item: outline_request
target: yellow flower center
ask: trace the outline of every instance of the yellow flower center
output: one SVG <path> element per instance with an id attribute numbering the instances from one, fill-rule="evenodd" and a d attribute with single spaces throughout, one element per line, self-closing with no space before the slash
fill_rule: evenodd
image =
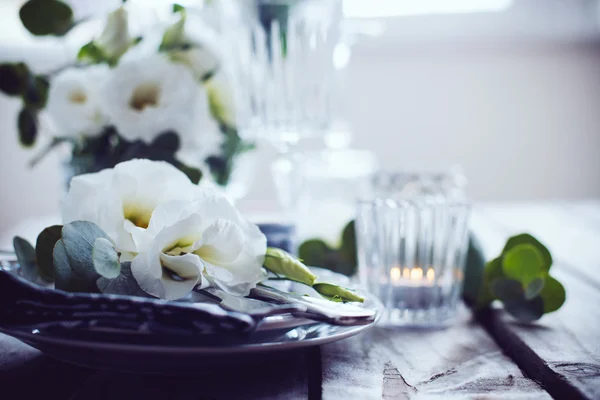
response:
<path id="1" fill-rule="evenodd" d="M 75 90 L 69 94 L 69 101 L 76 104 L 82 104 L 86 102 L 87 100 L 87 96 L 84 91 L 78 89 L 76 90 Z"/>
<path id="2" fill-rule="evenodd" d="M 130 221 L 136 226 L 144 229 L 148 228 L 149 223 L 153 210 L 143 207 L 138 206 L 140 205 L 125 204 L 123 210 L 125 219 Z"/>
<path id="3" fill-rule="evenodd" d="M 133 109 L 139 112 L 143 111 L 147 107 L 155 107 L 159 104 L 160 90 L 159 86 L 155 83 L 151 82 L 147 82 L 142 84 L 135 88 L 131 98 L 129 104 Z"/>

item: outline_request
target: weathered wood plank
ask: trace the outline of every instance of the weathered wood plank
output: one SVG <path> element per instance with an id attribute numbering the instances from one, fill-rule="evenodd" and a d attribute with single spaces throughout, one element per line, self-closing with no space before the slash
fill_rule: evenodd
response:
<path id="1" fill-rule="evenodd" d="M 445 330 L 425 331 L 376 327 L 362 335 L 344 341 L 322 346 L 323 399 L 404 399 L 435 398 L 443 399 L 486 398 L 544 399 L 550 397 L 535 382 L 525 377 L 514 363 L 507 358 L 480 326 L 471 322 L 469 313 L 463 307 L 456 324 Z"/>
<path id="2" fill-rule="evenodd" d="M 473 225 L 481 241 L 485 251 L 491 257 L 499 252 L 508 236 L 523 230 L 533 233 L 549 247 L 555 259 L 555 265 L 551 272 L 566 286 L 567 298 L 565 305 L 558 311 L 544 316 L 539 322 L 532 326 L 517 324 L 503 313 L 501 318 L 508 332 L 517 336 L 545 363 L 548 381 L 544 382 L 542 378 L 534 376 L 550 389 L 549 385 L 566 388 L 565 384 L 577 389 L 581 395 L 591 399 L 600 398 L 600 307 L 600 291 L 597 281 L 600 262 L 599 241 L 592 245 L 589 230 L 595 227 L 584 227 L 590 220 L 564 216 L 573 213 L 570 209 L 553 205 L 537 208 L 528 206 L 524 208 L 520 206 L 487 208 L 475 211 Z"/>

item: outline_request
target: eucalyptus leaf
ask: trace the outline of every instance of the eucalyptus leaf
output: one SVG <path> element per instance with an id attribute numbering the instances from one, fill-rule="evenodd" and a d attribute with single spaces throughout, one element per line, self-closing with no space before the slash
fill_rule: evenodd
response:
<path id="1" fill-rule="evenodd" d="M 31 244 L 26 240 L 16 235 L 13 239 L 13 245 L 20 267 L 20 273 L 26 280 L 37 283 L 39 276 L 36 260 L 36 255 L 35 250 Z"/>
<path id="2" fill-rule="evenodd" d="M 37 137 L 38 131 L 37 113 L 32 109 L 24 107 L 19 113 L 18 116 L 18 130 L 20 142 L 24 147 L 30 147 L 34 144 Z"/>
<path id="3" fill-rule="evenodd" d="M 89 279 L 88 275 L 83 276 L 79 274 L 77 268 L 74 269 L 67 254 L 66 248 L 63 240 L 61 239 L 55 243 L 53 254 L 53 259 L 55 270 L 55 288 L 61 290 L 72 292 L 97 292 L 96 279 Z"/>
<path id="4" fill-rule="evenodd" d="M 485 306 L 494 300 L 495 296 L 492 290 L 492 285 L 496 280 L 504 278 L 502 270 L 502 257 L 498 257 L 485 264 L 483 275 L 483 284 L 481 287 L 478 299 L 477 306 L 479 308 Z"/>
<path id="5" fill-rule="evenodd" d="M 317 278 L 305 265 L 293 256 L 285 251 L 277 248 L 267 248 L 264 263 L 264 267 L 268 270 L 278 275 L 283 276 L 295 281 L 311 286 Z"/>
<path id="6" fill-rule="evenodd" d="M 468 304 L 477 305 L 480 294 L 484 288 L 484 278 L 486 263 L 483 251 L 480 244 L 475 235 L 470 234 L 465 269 L 462 295 Z"/>
<path id="7" fill-rule="evenodd" d="M 87 281 L 96 281 L 99 275 L 94 266 L 93 255 L 93 249 L 97 239 L 102 237 L 110 242 L 110 239 L 96 224 L 86 221 L 75 221 L 63 226 L 62 231 L 62 238 L 71 267 L 77 275 Z"/>
<path id="8" fill-rule="evenodd" d="M 491 285 L 491 292 L 495 297 L 504 302 L 513 301 L 524 299 L 524 293 L 522 285 L 519 281 L 512 279 L 503 278 L 499 278 L 494 280 Z"/>
<path id="9" fill-rule="evenodd" d="M 0 64 L 0 91 L 10 96 L 20 96 L 25 90 L 29 73 L 28 67 L 24 63 L 4 63 Z"/>
<path id="10" fill-rule="evenodd" d="M 42 76 L 36 76 L 30 75 L 28 81 L 25 92 L 23 94 L 23 99 L 27 107 L 31 109 L 39 110 L 43 109 L 46 105 L 48 97 L 49 87 L 49 83 L 47 79 Z"/>
<path id="11" fill-rule="evenodd" d="M 144 297 L 153 297 L 141 289 L 139 285 L 133 276 L 131 270 L 131 262 L 125 262 L 120 264 L 120 274 L 116 277 L 112 279 L 101 277 L 97 279 L 97 285 L 100 291 L 105 294 L 109 294 L 126 295 Z"/>
<path id="12" fill-rule="evenodd" d="M 342 234 L 342 241 L 340 251 L 348 261 L 351 265 L 355 266 L 355 270 L 358 264 L 357 257 L 357 250 L 355 228 L 355 221 L 351 220 L 344 228 Z M 351 271 L 351 273 L 345 275 L 353 275 L 355 271 Z"/>
<path id="13" fill-rule="evenodd" d="M 332 251 L 329 247 L 323 240 L 317 239 L 311 239 L 306 241 L 301 244 L 298 250 L 298 256 L 305 264 L 313 266 L 324 266 L 326 258 L 328 253 Z"/>
<path id="14" fill-rule="evenodd" d="M 54 268 L 53 255 L 55 244 L 62 238 L 62 225 L 54 225 L 45 229 L 38 235 L 35 248 L 37 261 L 41 277 L 48 282 L 54 282 Z"/>
<path id="15" fill-rule="evenodd" d="M 320 282 L 316 283 L 311 286 L 319 293 L 325 297 L 334 300 L 340 300 L 346 302 L 364 302 L 364 297 L 360 296 L 354 291 L 350 289 L 333 284 Z"/>
<path id="16" fill-rule="evenodd" d="M 543 301 L 544 307 L 544 313 L 552 312 L 558 310 L 564 303 L 566 299 L 566 293 L 565 289 L 561 283 L 557 280 L 549 276 L 546 279 L 544 287 L 540 293 L 540 297 Z"/>
<path id="17" fill-rule="evenodd" d="M 545 277 L 537 277 L 530 281 L 525 288 L 524 296 L 527 300 L 531 300 L 540 294 L 544 287 L 546 279 Z"/>
<path id="18" fill-rule="evenodd" d="M 523 233 L 509 238 L 502 252 L 503 255 L 514 247 L 523 244 L 528 244 L 532 245 L 540 251 L 544 262 L 543 263 L 544 268 L 547 272 L 549 270 L 553 262 L 551 254 L 549 250 L 540 242 L 536 238 L 531 235 L 526 233 Z"/>
<path id="19" fill-rule="evenodd" d="M 534 279 L 540 276 L 541 273 L 545 272 L 543 255 L 540 250 L 533 245 L 528 243 L 519 244 L 511 248 L 503 254 L 502 267 L 503 272 L 507 277 L 518 280 L 526 286 Z"/>
<path id="20" fill-rule="evenodd" d="M 74 26 L 73 13 L 70 7 L 62 1 L 56 0 L 29 0 L 20 8 L 19 15 L 23 26 L 31 33 L 36 36 L 51 35 L 64 35 L 67 31 Z"/>
<path id="21" fill-rule="evenodd" d="M 119 255 L 110 240 L 100 237 L 95 240 L 92 250 L 92 259 L 94 267 L 97 273 L 106 278 L 111 279 L 118 277 L 120 273 L 121 265 L 119 261 Z"/>
<path id="22" fill-rule="evenodd" d="M 508 301 L 504 302 L 504 309 L 516 319 L 521 322 L 528 323 L 540 319 L 544 312 L 544 303 L 540 297 L 536 297 L 530 300 L 524 299 Z"/>

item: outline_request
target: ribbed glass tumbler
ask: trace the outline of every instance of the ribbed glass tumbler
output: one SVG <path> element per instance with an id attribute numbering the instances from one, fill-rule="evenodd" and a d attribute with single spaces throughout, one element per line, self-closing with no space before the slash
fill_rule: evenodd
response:
<path id="1" fill-rule="evenodd" d="M 378 296 L 386 308 L 381 324 L 421 327 L 444 327 L 452 321 L 459 301 L 468 246 L 468 225 L 469 205 L 464 199 L 452 198 L 438 194 L 407 197 L 383 197 L 359 202 L 356 224 L 359 264 L 359 280 L 374 294 Z"/>

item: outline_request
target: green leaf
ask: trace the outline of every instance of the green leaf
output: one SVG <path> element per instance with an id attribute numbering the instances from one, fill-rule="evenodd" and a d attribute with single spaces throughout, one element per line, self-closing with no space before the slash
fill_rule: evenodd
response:
<path id="1" fill-rule="evenodd" d="M 10 96 L 20 96 L 25 90 L 29 74 L 28 68 L 25 63 L 6 63 L 0 64 L 0 91 Z"/>
<path id="2" fill-rule="evenodd" d="M 61 290 L 72 292 L 98 292 L 95 279 L 89 279 L 89 277 L 80 275 L 75 265 L 72 265 L 67 253 L 63 239 L 57 241 L 53 253 L 53 259 L 55 270 L 55 288 Z"/>
<path id="3" fill-rule="evenodd" d="M 520 282 L 516 280 L 503 278 L 498 278 L 493 281 L 491 285 L 491 292 L 494 297 L 504 302 L 516 301 L 519 300 L 524 299 L 524 295 L 523 288 Z"/>
<path id="4" fill-rule="evenodd" d="M 566 292 L 564 287 L 559 281 L 549 276 L 546 279 L 545 285 L 540 293 L 540 297 L 543 301 L 544 309 L 544 313 L 549 313 L 558 310 L 564 303 L 566 299 Z"/>
<path id="5" fill-rule="evenodd" d="M 43 109 L 46 105 L 48 97 L 49 87 L 49 83 L 44 77 L 40 76 L 35 76 L 31 75 L 28 80 L 28 84 L 26 89 L 23 95 L 23 99 L 27 107 L 31 109 L 39 110 Z"/>
<path id="6" fill-rule="evenodd" d="M 104 52 L 94 41 L 90 41 L 90 42 L 81 47 L 77 55 L 77 60 L 83 62 L 91 63 L 96 64 L 104 62 L 108 60 L 107 56 Z"/>
<path id="7" fill-rule="evenodd" d="M 35 250 L 29 242 L 21 237 L 15 236 L 13 239 L 13 245 L 20 267 L 20 274 L 29 281 L 37 283 L 39 275 L 36 260 Z"/>
<path id="8" fill-rule="evenodd" d="M 120 265 L 120 273 L 115 279 L 110 279 L 103 277 L 98 278 L 97 285 L 100 291 L 105 294 L 109 294 L 126 295 L 144 297 L 153 297 L 142 290 L 133 276 L 131 270 L 131 262 L 125 262 Z"/>
<path id="9" fill-rule="evenodd" d="M 523 244 L 529 244 L 535 247 L 541 252 L 543 260 L 543 265 L 545 270 L 548 271 L 551 267 L 553 260 L 550 251 L 540 242 L 536 238 L 531 235 L 526 233 L 523 233 L 509 238 L 502 252 L 503 255 L 514 247 Z"/>
<path id="10" fill-rule="evenodd" d="M 185 7 L 179 4 L 173 4 L 172 8 L 172 12 L 174 13 L 181 12 L 185 11 Z"/>
<path id="11" fill-rule="evenodd" d="M 364 302 L 364 297 L 360 296 L 354 291 L 350 289 L 333 284 L 320 282 L 313 284 L 313 288 L 319 293 L 325 297 L 333 300 L 340 299 L 345 302 Z"/>
<path id="12" fill-rule="evenodd" d="M 318 266 L 324 266 L 326 258 L 328 253 L 332 251 L 325 242 L 319 239 L 311 239 L 302 243 L 299 248 L 298 253 L 299 258 L 307 265 Z"/>
<path id="13" fill-rule="evenodd" d="M 40 275 L 46 282 L 54 282 L 54 271 L 53 254 L 56 243 L 61 239 L 62 233 L 62 225 L 54 225 L 45 229 L 38 235 L 35 248 L 38 265 L 40 271 Z"/>
<path id="14" fill-rule="evenodd" d="M 19 139 L 21 144 L 26 147 L 30 147 L 34 144 L 37 137 L 38 131 L 37 114 L 34 110 L 27 108 L 22 108 L 18 115 L 18 125 Z"/>
<path id="15" fill-rule="evenodd" d="M 355 231 L 355 221 L 351 220 L 344 228 L 342 234 L 342 241 L 340 251 L 342 254 L 348 261 L 350 263 L 356 267 L 358 263 L 357 258 L 357 251 Z M 348 275 L 354 275 L 352 273 Z"/>
<path id="16" fill-rule="evenodd" d="M 197 184 L 199 183 L 202 177 L 202 172 L 197 168 L 189 167 L 184 164 L 176 161 L 175 166 L 181 171 L 189 178 L 192 183 Z"/>
<path id="17" fill-rule="evenodd" d="M 484 277 L 486 262 L 484 254 L 480 244 L 475 235 L 471 234 L 469 236 L 469 242 L 464 276 L 463 291 L 462 295 L 469 304 L 477 305 L 481 293 L 483 293 L 484 287 Z"/>
<path id="18" fill-rule="evenodd" d="M 530 300 L 534 298 L 539 295 L 543 288 L 546 280 L 545 277 L 538 277 L 533 279 L 529 282 L 525 288 L 525 292 L 524 293 L 525 299 Z"/>
<path id="19" fill-rule="evenodd" d="M 64 2 L 57 0 L 29 0 L 20 8 L 19 15 L 23 26 L 31 33 L 36 36 L 49 35 L 63 35 L 67 32 L 74 26 L 73 13 L 70 7 Z"/>
<path id="20" fill-rule="evenodd" d="M 95 240 L 92 251 L 92 259 L 95 270 L 103 277 L 110 279 L 118 277 L 120 273 L 121 265 L 119 261 L 119 255 L 110 240 L 101 237 Z"/>
<path id="21" fill-rule="evenodd" d="M 504 309 L 516 319 L 521 322 L 528 323 L 540 319 L 544 312 L 544 304 L 540 297 L 537 297 L 531 300 L 522 299 L 504 302 Z"/>
<path id="22" fill-rule="evenodd" d="M 507 277 L 518 280 L 526 286 L 534 279 L 539 277 L 544 271 L 544 259 L 540 250 L 531 244 L 526 243 L 513 246 L 503 254 L 502 266 L 503 272 Z"/>
<path id="23" fill-rule="evenodd" d="M 483 282 L 478 296 L 477 305 L 478 308 L 484 307 L 493 301 L 495 297 L 494 293 L 492 291 L 492 285 L 496 280 L 504 278 L 502 270 L 502 261 L 501 256 L 490 261 L 485 265 L 483 273 Z"/>
<path id="24" fill-rule="evenodd" d="M 305 265 L 293 256 L 285 251 L 277 248 L 267 248 L 264 263 L 264 267 L 268 270 L 278 275 L 283 276 L 295 281 L 311 286 L 317 278 Z"/>
<path id="25" fill-rule="evenodd" d="M 93 253 L 94 244 L 98 238 L 103 238 L 110 241 L 110 239 L 98 226 L 91 222 L 85 221 L 74 221 L 62 227 L 62 238 L 71 269 L 82 279 L 95 282 L 100 275 L 99 275 L 94 266 Z"/>

